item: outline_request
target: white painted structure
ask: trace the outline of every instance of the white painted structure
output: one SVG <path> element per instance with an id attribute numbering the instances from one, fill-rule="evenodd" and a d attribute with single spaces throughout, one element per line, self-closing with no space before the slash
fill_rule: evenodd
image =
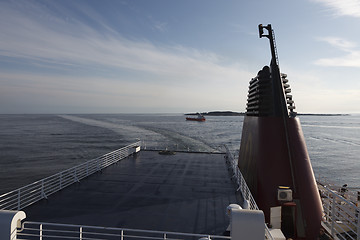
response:
<path id="1" fill-rule="evenodd" d="M 0 239 L 3 240 L 16 240 L 17 238 L 17 228 L 21 228 L 21 221 L 25 219 L 26 218 L 26 214 L 22 211 L 21 211 L 0 210 Z"/>
<path id="2" fill-rule="evenodd" d="M 240 240 L 244 239 L 249 240 L 263 240 L 265 235 L 264 216 L 263 212 L 260 210 L 236 209 L 232 209 L 231 214 L 231 240 Z"/>

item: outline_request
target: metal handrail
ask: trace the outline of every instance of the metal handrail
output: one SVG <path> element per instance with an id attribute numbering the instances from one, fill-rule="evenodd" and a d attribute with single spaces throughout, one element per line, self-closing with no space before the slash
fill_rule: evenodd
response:
<path id="1" fill-rule="evenodd" d="M 240 170 L 238 166 L 237 161 L 232 155 L 230 151 L 226 145 L 225 146 L 227 158 L 234 174 L 233 177 L 235 180 L 238 186 L 238 189 L 236 190 L 241 190 L 241 192 L 246 200 L 248 200 L 250 204 L 250 209 L 255 210 L 259 210 L 255 200 L 252 195 Z"/>
<path id="2" fill-rule="evenodd" d="M 139 141 L 104 155 L 95 159 L 90 160 L 81 164 L 58 173 L 35 182 L 25 186 L 4 194 L 0 196 L 0 210 L 19 210 L 47 197 L 56 192 L 68 186 L 85 178 L 94 173 L 99 171 L 116 162 L 125 158 L 134 152 L 129 150 L 139 145 L 142 143 Z"/>
<path id="3" fill-rule="evenodd" d="M 234 174 L 233 177 L 237 183 L 238 187 L 237 191 L 240 190 L 244 198 L 249 201 L 249 208 L 252 210 L 260 210 L 256 203 L 255 199 L 253 197 L 239 168 L 237 160 L 234 158 L 229 149 L 225 144 L 224 146 L 226 150 L 226 156 L 228 163 L 230 166 Z M 267 225 L 265 223 L 265 235 L 266 239 L 274 240 Z"/>
<path id="4" fill-rule="evenodd" d="M 326 176 L 320 174 L 316 174 L 316 179 L 318 184 L 325 185 L 326 185 L 326 187 L 335 192 L 340 192 L 340 195 L 345 197 L 344 198 L 351 202 L 357 202 L 360 195 L 360 186 L 342 186 L 337 184 L 327 177 L 324 177 Z"/>
<path id="5" fill-rule="evenodd" d="M 90 239 L 122 239 L 120 240 L 129 239 L 169 239 L 192 239 L 196 238 L 211 239 L 232 239 L 228 236 L 222 236 L 203 234 L 197 234 L 173 232 L 131 229 L 123 228 L 104 227 L 90 226 L 67 224 L 46 223 L 40 222 L 23 222 L 21 228 L 17 230 L 17 239 L 23 240 L 32 239 L 77 239 L 81 240 Z"/>
<path id="6" fill-rule="evenodd" d="M 333 237 L 337 237 L 339 239 L 343 239 L 360 240 L 360 208 L 326 186 L 321 186 L 321 195 L 323 204 L 324 214 L 323 220 L 323 224 L 329 231 Z"/>

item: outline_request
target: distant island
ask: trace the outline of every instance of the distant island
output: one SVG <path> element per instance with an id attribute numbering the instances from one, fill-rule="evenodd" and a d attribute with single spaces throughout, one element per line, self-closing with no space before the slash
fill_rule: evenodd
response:
<path id="1" fill-rule="evenodd" d="M 243 116 L 246 114 L 241 112 L 224 111 L 212 111 L 210 112 L 203 112 L 199 114 L 202 114 L 204 116 Z M 184 114 L 187 115 L 197 115 L 197 113 L 186 113 L 188 114 Z"/>
<path id="2" fill-rule="evenodd" d="M 202 114 L 204 116 L 245 116 L 245 113 L 243 112 L 224 111 L 212 111 L 210 112 L 203 112 L 199 114 Z M 348 116 L 351 114 L 325 114 L 301 113 L 297 113 L 297 115 L 302 116 Z M 199 113 L 187 113 L 183 115 L 196 115 Z"/>
<path id="3" fill-rule="evenodd" d="M 350 114 L 320 114 L 304 113 L 297 113 L 297 115 L 304 116 L 350 116 Z"/>

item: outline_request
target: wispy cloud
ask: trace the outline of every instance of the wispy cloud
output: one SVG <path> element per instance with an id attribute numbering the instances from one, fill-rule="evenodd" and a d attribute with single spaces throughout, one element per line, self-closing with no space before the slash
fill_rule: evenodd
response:
<path id="1" fill-rule="evenodd" d="M 355 42 L 349 41 L 345 39 L 337 37 L 322 37 L 317 39 L 320 41 L 322 41 L 327 43 L 330 44 L 330 45 L 340 49 L 340 50 L 347 51 L 352 51 L 357 45 Z"/>
<path id="2" fill-rule="evenodd" d="M 314 0 L 312 1 L 317 2 L 323 4 L 331 11 L 334 16 L 345 16 L 360 17 L 360 2 L 357 0 Z"/>
<path id="3" fill-rule="evenodd" d="M 355 43 L 342 38 L 332 37 L 329 37 L 325 38 L 318 38 L 319 41 L 322 41 L 346 53 L 345 54 L 345 55 L 339 57 L 327 58 L 323 58 L 319 59 L 314 62 L 316 65 L 334 67 L 334 66 L 347 67 L 360 67 L 360 50 L 358 49 L 357 48 L 357 44 Z"/>
<path id="4" fill-rule="evenodd" d="M 52 16 L 52 21 L 48 22 L 43 19 L 32 16 L 21 11 L 16 11 L 8 6 L 3 5 L 0 11 L 0 27 L 1 35 L 0 56 L 7 57 L 30 60 L 34 63 L 48 64 L 50 66 L 55 64 L 62 65 L 82 65 L 115 68 L 121 68 L 155 73 L 157 74 L 182 75 L 188 77 L 194 77 L 199 78 L 199 70 L 203 75 L 205 70 L 209 72 L 206 77 L 213 76 L 217 76 L 226 72 L 236 72 L 237 70 L 225 66 L 221 66 L 217 60 L 219 59 L 214 53 L 189 48 L 185 48 L 177 45 L 171 46 L 156 46 L 149 42 L 142 40 L 130 40 L 126 39 L 119 34 L 113 31 L 99 32 L 89 26 L 75 19 L 69 21 Z M 44 16 L 45 9 L 37 9 L 39 15 Z M 160 24 L 162 29 L 163 24 Z"/>
<path id="5" fill-rule="evenodd" d="M 161 32 L 163 32 L 167 31 L 167 28 L 168 24 L 164 22 L 155 22 L 154 27 L 155 29 Z"/>
<path id="6" fill-rule="evenodd" d="M 341 57 L 331 58 L 322 58 L 315 61 L 316 66 L 317 65 L 329 67 L 355 67 L 359 68 L 360 66 L 360 51 L 355 51 L 357 52 L 348 53 L 350 54 Z"/>
<path id="7" fill-rule="evenodd" d="M 27 69 L 16 69 L 25 74 L 7 70 L 1 74 L 2 87 L 1 91 L 2 105 L 7 106 L 12 106 L 10 102 L 28 105 L 31 101 L 36 105 L 51 105 L 62 104 L 68 106 L 76 104 L 84 106 L 109 106 L 115 109 L 127 106 L 129 102 L 136 107 L 155 105 L 160 107 L 169 106 L 179 107 L 187 105 L 194 106 L 192 100 L 196 99 L 198 105 L 215 105 L 223 99 L 231 99 L 232 107 L 238 106 L 239 98 L 245 96 L 247 84 L 242 85 L 240 79 L 244 79 L 246 84 L 253 74 L 246 71 L 239 70 L 238 66 L 226 66 L 221 64 L 221 57 L 211 52 L 198 50 L 177 45 L 156 45 L 146 40 L 135 40 L 126 38 L 106 24 L 97 14 L 93 14 L 91 9 L 83 8 L 84 14 L 88 18 L 92 17 L 92 21 L 97 26 L 101 26 L 101 30 L 75 17 L 65 8 L 57 9 L 56 14 L 47 6 L 29 1 L 25 1 L 18 5 L 7 2 L 0 2 L 0 61 L 12 60 L 28 64 Z M 86 76 L 59 74 L 62 68 L 64 73 L 71 69 L 90 69 Z M 110 78 L 100 74 L 104 69 L 118 76 Z M 218 90 L 227 86 L 231 86 L 226 93 Z M 39 66 L 48 70 L 46 75 L 40 70 Z M 159 28 L 164 30 L 166 24 L 160 24 Z M 101 77 L 90 76 L 95 73 Z M 244 94 L 239 96 L 239 89 Z M 214 97 L 208 99 L 209 94 Z"/>

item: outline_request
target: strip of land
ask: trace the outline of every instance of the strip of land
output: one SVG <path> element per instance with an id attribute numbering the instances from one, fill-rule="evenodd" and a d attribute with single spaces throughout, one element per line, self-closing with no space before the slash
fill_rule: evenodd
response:
<path id="1" fill-rule="evenodd" d="M 209 112 L 203 112 L 199 114 L 203 115 L 204 116 L 243 116 L 247 113 L 242 112 L 224 111 L 211 111 Z M 351 114 L 327 114 L 309 113 L 297 113 L 297 115 L 302 116 L 348 116 Z M 186 113 L 186 114 L 183 115 L 197 115 L 200 113 Z"/>

